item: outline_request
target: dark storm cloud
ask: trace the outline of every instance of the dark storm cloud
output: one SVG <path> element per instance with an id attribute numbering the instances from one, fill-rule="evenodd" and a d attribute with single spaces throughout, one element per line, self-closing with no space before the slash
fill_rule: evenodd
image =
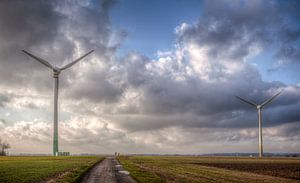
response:
<path id="1" fill-rule="evenodd" d="M 61 2 L 66 8 L 66 10 L 62 9 L 61 12 L 69 18 L 62 27 L 67 33 L 65 34 L 72 37 L 73 41 L 80 43 L 80 48 L 86 50 L 91 49 L 95 50 L 90 57 L 96 60 L 88 65 L 90 66 L 79 77 L 77 74 L 78 70 L 73 70 L 67 71 L 66 77 L 68 78 L 63 85 L 69 89 L 69 93 L 63 96 L 71 99 L 84 100 L 93 103 L 102 103 L 100 102 L 111 103 L 116 102 L 121 96 L 123 89 L 123 85 L 118 77 L 119 77 L 119 73 L 115 73 L 112 69 L 117 63 L 114 59 L 116 50 L 120 43 L 119 43 L 127 34 L 120 30 L 114 31 L 111 27 L 109 17 L 109 11 L 116 1 L 106 0 L 93 2 L 91 6 L 87 7 L 72 3 L 71 1 Z"/>
<path id="2" fill-rule="evenodd" d="M 149 78 L 148 77 L 148 73 L 146 69 L 146 64 L 150 62 L 150 60 L 142 55 L 141 55 L 137 53 L 130 53 L 122 60 L 123 66 L 126 72 L 126 76 L 127 82 L 131 85 L 135 87 L 138 87 L 146 83 Z"/>
<path id="3" fill-rule="evenodd" d="M 72 98 L 83 99 L 93 103 L 102 103 L 100 102 L 110 103 L 117 102 L 118 100 L 121 96 L 123 92 L 123 88 L 121 83 L 116 81 L 110 81 L 110 79 L 114 76 L 110 77 L 111 75 L 112 74 L 107 71 L 103 71 L 98 70 L 93 72 L 91 69 L 90 72 L 81 80 L 77 80 L 76 84 L 70 88 L 72 91 L 68 97 Z"/>
<path id="4" fill-rule="evenodd" d="M 169 75 L 166 73 L 159 75 L 152 72 L 141 67 L 135 67 L 142 75 L 135 74 L 139 80 L 146 80 L 143 84 L 138 86 L 143 87 L 144 94 L 142 98 L 140 99 L 143 104 L 141 107 L 141 111 L 148 113 L 152 113 L 164 114 L 182 112 L 191 112 L 201 114 L 215 114 L 219 112 L 228 111 L 242 107 L 234 96 L 240 94 L 246 94 L 245 98 L 255 98 L 258 103 L 267 99 L 271 96 L 267 91 L 271 89 L 277 89 L 286 86 L 282 83 L 278 82 L 263 82 L 257 70 L 251 66 L 245 64 L 243 69 L 233 75 L 223 75 L 223 79 L 227 80 L 210 83 L 212 82 L 207 82 L 200 79 L 195 76 L 185 76 L 185 80 L 174 80 L 174 73 Z M 296 101 L 297 95 L 291 93 L 286 104 L 289 104 Z M 297 86 L 295 89 L 299 89 Z M 177 70 L 175 70 L 176 75 Z"/>
<path id="5" fill-rule="evenodd" d="M 80 5 L 80 0 L 77 4 L 72 1 L 57 1 L 57 7 L 58 11 L 67 17 L 61 26 L 61 31 L 64 31 L 66 36 L 70 37 L 73 41 L 79 42 L 81 47 L 85 49 L 93 49 L 97 50 L 94 54 L 98 55 L 98 56 L 103 58 L 103 56 L 110 57 L 113 52 L 110 51 L 115 48 L 108 48 L 108 44 L 112 30 L 110 26 L 109 16 L 108 12 L 116 1 L 110 0 L 105 0 L 103 1 L 98 1 L 88 2 L 91 4 L 88 6 L 84 6 Z"/>
<path id="6" fill-rule="evenodd" d="M 22 53 L 21 50 L 25 49 L 59 67 L 75 59 L 73 55 L 79 51 L 82 54 L 92 49 L 97 50 L 89 58 L 93 57 L 97 58 L 97 62 L 101 62 L 99 59 L 109 63 L 119 43 L 119 39 L 127 35 L 121 32 L 114 33 L 114 43 L 110 43 L 110 38 L 113 33 L 110 26 L 108 11 L 115 2 L 110 0 L 98 1 L 79 1 L 75 3 L 71 1 L 22 1 L 14 0 L 0 3 L 0 20 L 1 24 L 0 37 L 1 44 L 0 47 L 0 64 L 1 62 L 0 74 L 1 78 L 0 85 L 18 88 L 22 87 L 50 94 L 52 93 L 53 81 L 51 80 L 52 72 L 47 68 L 30 57 Z M 81 98 L 87 94 L 86 98 L 90 98 L 95 99 L 107 101 L 115 100 L 113 95 L 120 95 L 120 92 L 115 87 L 105 80 L 106 76 L 102 73 L 92 72 L 82 78 L 91 79 L 88 86 L 79 87 L 70 95 Z M 74 70 L 70 69 L 62 74 L 60 80 L 62 89 L 69 87 L 78 74 Z M 91 87 L 102 85 L 103 88 L 93 90 Z M 101 95 L 96 93 L 105 93 Z M 83 80 L 82 84 L 86 83 Z"/>
<path id="7" fill-rule="evenodd" d="M 234 3 L 227 1 L 214 0 L 212 1 L 205 1 L 203 10 L 203 14 L 196 25 L 185 29 L 179 39 L 184 41 L 189 40 L 193 40 L 202 45 L 209 45 L 213 47 L 210 50 L 211 55 L 240 59 L 247 55 L 251 52 L 251 47 L 257 44 L 270 49 L 275 49 L 277 57 L 285 61 L 299 62 L 300 44 L 300 34 L 299 13 L 300 5 L 299 1 L 237 1 Z"/>
<path id="8" fill-rule="evenodd" d="M 53 53 L 54 45 L 58 46 L 62 53 L 71 53 L 67 49 L 71 43 L 64 38 L 58 31 L 59 25 L 64 18 L 64 16 L 55 12 L 52 1 L 2 1 L 0 4 L 1 13 L 0 18 L 1 25 L 0 36 L 1 43 L 0 50 L 1 59 L 0 57 L 1 66 L 0 70 L 1 78 L 6 78 L 1 80 L 1 84 L 14 85 L 27 84 L 24 75 L 30 75 L 31 70 L 38 70 L 43 68 L 42 65 L 28 61 L 27 57 L 21 53 L 22 49 L 34 50 L 34 53 L 39 53 L 40 57 L 45 57 L 45 53 L 48 52 Z M 58 41 L 62 43 L 57 44 Z"/>

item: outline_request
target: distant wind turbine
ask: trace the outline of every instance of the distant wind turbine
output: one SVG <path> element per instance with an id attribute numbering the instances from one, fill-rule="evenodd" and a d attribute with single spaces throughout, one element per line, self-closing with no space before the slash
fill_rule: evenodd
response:
<path id="1" fill-rule="evenodd" d="M 64 70 L 69 68 L 81 60 L 88 55 L 94 51 L 95 50 L 92 50 L 89 52 L 70 63 L 60 68 L 53 66 L 47 61 L 36 56 L 24 50 L 22 50 L 23 52 L 41 63 L 47 67 L 53 70 L 53 76 L 55 81 L 54 96 L 54 128 L 53 133 L 54 131 L 53 138 L 53 154 L 54 156 L 58 156 L 58 98 L 59 80 L 59 76 L 60 72 Z"/>
<path id="2" fill-rule="evenodd" d="M 236 96 L 236 98 L 250 105 L 255 107 L 257 109 L 258 113 L 259 130 L 259 157 L 262 157 L 263 155 L 263 148 L 262 131 L 262 108 L 266 105 L 268 104 L 275 99 L 278 95 L 282 93 L 282 91 L 278 93 L 269 99 L 265 101 L 261 104 L 257 104 L 253 102 L 242 98 L 238 96 Z"/>

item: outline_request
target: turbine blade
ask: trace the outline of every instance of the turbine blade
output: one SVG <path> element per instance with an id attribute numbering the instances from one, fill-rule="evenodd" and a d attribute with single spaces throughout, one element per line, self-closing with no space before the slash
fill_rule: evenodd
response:
<path id="1" fill-rule="evenodd" d="M 257 107 L 257 104 L 253 102 L 249 101 L 238 96 L 235 96 L 236 98 L 246 103 L 255 107 Z"/>
<path id="2" fill-rule="evenodd" d="M 95 50 L 91 50 L 91 51 L 82 56 L 70 63 L 62 67 L 60 70 L 64 70 L 72 66 L 81 60 L 88 55 L 94 51 Z"/>
<path id="3" fill-rule="evenodd" d="M 271 98 L 262 103 L 261 106 L 264 106 L 273 101 L 276 97 L 282 93 L 282 91 L 281 91 L 275 95 Z"/>
<path id="4" fill-rule="evenodd" d="M 45 60 L 38 57 L 24 50 L 21 51 L 33 58 L 41 63 L 51 69 L 53 69 L 53 67 L 50 63 Z"/>

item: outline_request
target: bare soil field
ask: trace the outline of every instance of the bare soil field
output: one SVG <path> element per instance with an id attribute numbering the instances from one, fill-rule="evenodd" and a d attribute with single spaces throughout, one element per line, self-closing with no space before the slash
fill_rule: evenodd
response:
<path id="1" fill-rule="evenodd" d="M 195 163 L 197 164 L 205 166 L 211 166 L 219 168 L 223 168 L 231 170 L 235 170 L 240 171 L 254 173 L 258 174 L 267 175 L 278 177 L 293 179 L 298 180 L 300 181 L 300 165 L 296 163 L 282 162 L 253 162 L 249 162 L 245 163 L 241 162 L 239 163 Z"/>
<path id="2" fill-rule="evenodd" d="M 131 172 L 131 175 L 139 182 L 182 182 L 201 182 L 205 183 L 220 182 L 230 182 L 234 183 L 243 182 L 258 182 L 281 183 L 285 182 L 296 183 L 300 182 L 300 158 L 265 158 L 261 159 L 257 158 L 233 157 L 182 157 L 178 156 L 174 157 L 158 156 L 124 156 L 119 158 L 120 162 L 123 164 L 124 168 Z"/>

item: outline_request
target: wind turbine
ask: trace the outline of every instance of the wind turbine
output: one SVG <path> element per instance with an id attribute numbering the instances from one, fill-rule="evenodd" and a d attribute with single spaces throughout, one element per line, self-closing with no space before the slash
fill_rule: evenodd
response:
<path id="1" fill-rule="evenodd" d="M 238 96 L 236 96 L 236 98 L 256 108 L 258 112 L 258 116 L 259 130 L 259 157 L 262 157 L 263 155 L 263 148 L 262 131 L 262 108 L 266 105 L 268 104 L 276 98 L 282 91 L 281 91 L 269 99 L 265 101 L 261 104 L 257 104 L 253 102 L 242 98 Z"/>
<path id="2" fill-rule="evenodd" d="M 54 121 L 53 148 L 53 154 L 54 156 L 58 156 L 58 98 L 59 80 L 59 76 L 60 72 L 64 70 L 69 68 L 81 60 L 88 55 L 94 51 L 94 50 L 89 51 L 89 52 L 70 63 L 60 68 L 53 66 L 47 61 L 32 54 L 24 50 L 22 50 L 23 52 L 41 63 L 47 67 L 53 70 L 53 75 L 55 84 L 54 93 Z"/>

